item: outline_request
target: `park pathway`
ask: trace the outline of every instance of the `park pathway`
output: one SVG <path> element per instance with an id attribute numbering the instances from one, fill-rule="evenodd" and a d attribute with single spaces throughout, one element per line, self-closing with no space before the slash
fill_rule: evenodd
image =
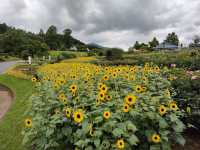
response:
<path id="1" fill-rule="evenodd" d="M 11 91 L 7 88 L 0 84 L 0 120 L 2 119 L 5 114 L 8 110 L 12 102 L 13 97 Z M 0 62 L 0 74 L 2 74 L 8 69 L 17 63 L 17 61 L 10 61 L 8 62 Z"/>
<path id="2" fill-rule="evenodd" d="M 12 92 L 6 87 L 5 87 L 1 85 L 0 86 L 0 120 L 2 119 L 5 114 L 8 110 L 12 102 L 13 96 Z"/>
<path id="3" fill-rule="evenodd" d="M 0 74 L 4 73 L 5 71 L 17 63 L 17 61 L 10 61 L 8 62 L 0 62 Z"/>

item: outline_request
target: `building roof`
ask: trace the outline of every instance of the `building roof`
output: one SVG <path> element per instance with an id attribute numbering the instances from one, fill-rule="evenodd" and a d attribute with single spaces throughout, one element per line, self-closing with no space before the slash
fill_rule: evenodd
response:
<path id="1" fill-rule="evenodd" d="M 154 48 L 157 49 L 177 49 L 178 47 L 178 46 L 170 43 L 164 42 L 162 43 L 161 43 Z"/>

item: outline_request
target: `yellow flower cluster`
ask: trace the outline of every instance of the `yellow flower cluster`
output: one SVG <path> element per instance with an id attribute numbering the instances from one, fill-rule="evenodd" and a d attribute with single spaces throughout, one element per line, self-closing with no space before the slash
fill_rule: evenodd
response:
<path id="1" fill-rule="evenodd" d="M 156 126 L 149 127 L 149 130 L 155 129 L 155 132 L 150 135 L 150 141 L 156 144 L 162 142 L 162 137 L 157 128 L 157 124 L 159 124 L 159 119 L 164 119 L 169 120 L 168 114 L 174 113 L 178 113 L 178 107 L 176 103 L 171 100 L 170 93 L 168 89 L 169 87 L 165 79 L 161 77 L 162 70 L 157 66 L 151 66 L 147 63 L 144 67 L 134 66 L 98 66 L 93 64 L 81 63 L 62 62 L 57 64 L 50 64 L 40 67 L 38 71 L 38 79 L 33 77 L 32 81 L 37 83 L 41 81 L 41 86 L 46 86 L 45 89 L 50 88 L 50 92 L 55 93 L 55 98 L 59 103 L 58 107 L 53 115 L 57 115 L 65 118 L 69 121 L 65 124 L 71 123 L 72 126 L 77 125 L 77 130 L 81 125 L 83 129 L 88 126 L 84 131 L 85 137 L 106 136 L 102 138 L 109 139 L 115 138 L 109 142 L 113 143 L 114 148 L 121 149 L 126 149 L 127 145 L 134 144 L 125 138 L 131 137 L 137 141 L 137 137 L 133 137 L 135 130 L 134 124 L 139 124 L 145 128 L 148 128 L 148 121 L 150 120 L 150 125 L 153 125 L 155 121 Z M 32 121 L 28 119 L 25 123 L 27 127 L 31 127 Z M 122 126 L 126 133 L 122 134 L 121 128 Z M 116 128 L 119 128 L 119 131 L 112 131 Z M 107 146 L 107 142 L 102 145 Z M 162 87 L 161 84 L 167 84 Z M 129 131 L 134 130 L 134 133 Z"/>

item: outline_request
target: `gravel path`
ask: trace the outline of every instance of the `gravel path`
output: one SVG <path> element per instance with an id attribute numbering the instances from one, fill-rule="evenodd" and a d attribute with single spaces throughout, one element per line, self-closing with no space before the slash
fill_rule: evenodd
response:
<path id="1" fill-rule="evenodd" d="M 4 73 L 4 72 L 18 62 L 16 61 L 11 61 L 7 62 L 0 62 L 0 74 Z"/>
<path id="2" fill-rule="evenodd" d="M 12 102 L 13 96 L 10 90 L 7 88 L 1 85 L 0 86 L 0 120 L 2 119 L 5 114 L 8 110 Z"/>

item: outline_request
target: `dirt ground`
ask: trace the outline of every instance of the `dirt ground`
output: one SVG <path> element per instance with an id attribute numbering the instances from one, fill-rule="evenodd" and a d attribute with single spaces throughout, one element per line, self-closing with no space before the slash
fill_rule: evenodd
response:
<path id="1" fill-rule="evenodd" d="M 5 87 L 0 85 L 0 120 L 2 119 L 5 114 L 8 110 L 12 102 L 13 97 L 11 91 L 10 91 Z"/>
<path id="2" fill-rule="evenodd" d="M 185 146 L 184 147 L 182 146 L 177 145 L 173 146 L 173 150 L 200 150 L 200 130 L 193 129 L 189 129 L 185 132 L 184 136 L 186 140 Z"/>

